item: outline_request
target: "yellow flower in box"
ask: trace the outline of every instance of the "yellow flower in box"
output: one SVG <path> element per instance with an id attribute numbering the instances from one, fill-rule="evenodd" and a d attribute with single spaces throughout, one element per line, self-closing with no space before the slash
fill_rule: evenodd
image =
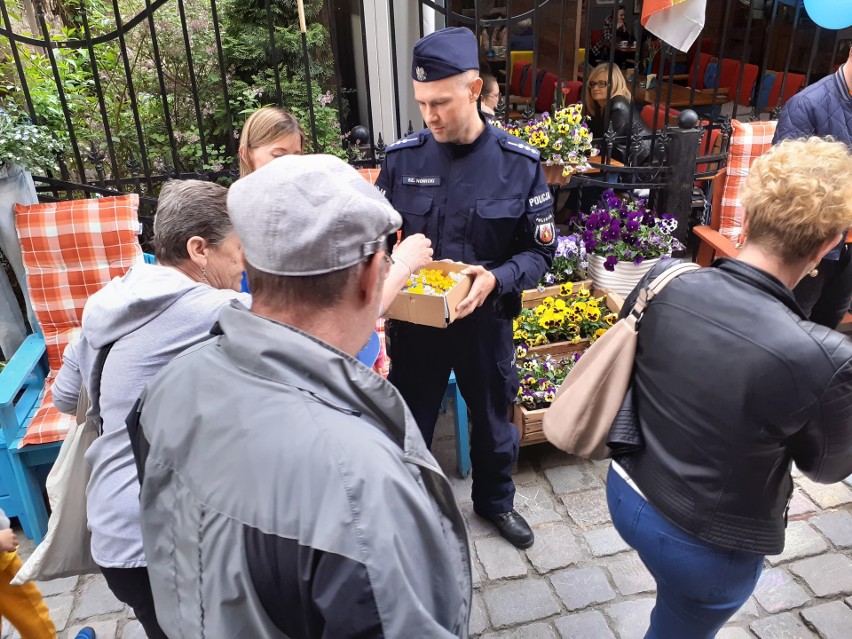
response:
<path id="1" fill-rule="evenodd" d="M 585 312 L 587 308 L 587 304 L 581 301 L 577 301 L 572 304 L 571 308 L 579 312 Z"/>
<path id="2" fill-rule="evenodd" d="M 557 299 L 554 303 L 554 308 L 558 310 L 562 310 L 564 311 L 567 307 L 567 306 L 566 302 L 562 299 Z"/>
<path id="3" fill-rule="evenodd" d="M 536 344 L 535 340 L 529 337 L 524 340 L 524 342 L 528 347 L 532 347 L 536 345 Z"/>
<path id="4" fill-rule="evenodd" d="M 575 345 L 580 343 L 581 339 L 579 335 L 577 335 L 570 340 L 571 343 Z"/>
<path id="5" fill-rule="evenodd" d="M 546 344 L 548 343 L 548 339 L 545 335 L 541 334 L 540 334 L 536 336 L 534 345 L 541 345 Z"/>
<path id="6" fill-rule="evenodd" d="M 599 338 L 607 332 L 607 328 L 599 328 L 594 334 L 594 338 L 597 339 Z"/>
<path id="7" fill-rule="evenodd" d="M 585 313 L 586 318 L 590 321 L 596 322 L 600 319 L 601 315 L 601 311 L 596 308 L 588 308 Z"/>
<path id="8" fill-rule="evenodd" d="M 560 295 L 566 297 L 570 296 L 573 292 L 573 284 L 569 282 L 570 283 L 563 283 L 560 287 Z"/>
<path id="9" fill-rule="evenodd" d="M 605 316 L 604 315 L 604 320 L 609 326 L 613 326 L 616 322 L 618 318 L 617 314 L 613 313 L 610 313 Z"/>
<path id="10" fill-rule="evenodd" d="M 577 296 L 581 298 L 589 298 L 591 295 L 591 291 L 585 287 L 581 287 L 577 293 Z"/>

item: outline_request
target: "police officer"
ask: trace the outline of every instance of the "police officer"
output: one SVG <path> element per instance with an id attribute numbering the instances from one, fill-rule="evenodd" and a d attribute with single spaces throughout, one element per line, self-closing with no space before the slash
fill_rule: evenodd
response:
<path id="1" fill-rule="evenodd" d="M 476 108 L 481 89 L 476 38 L 467 28 L 447 28 L 428 35 L 415 45 L 412 66 L 415 96 L 428 129 L 402 139 L 389 146 L 377 185 L 403 217 L 403 237 L 420 232 L 431 240 L 435 257 L 471 264 L 465 272 L 474 277 L 471 293 L 458 304 L 459 318 L 444 330 L 401 322 L 391 322 L 391 381 L 405 398 L 429 446 L 450 372 L 454 369 L 459 388 L 472 413 L 471 455 L 473 471 L 472 499 L 476 514 L 494 523 L 505 538 L 518 547 L 529 548 L 535 539 L 527 522 L 513 508 L 515 490 L 511 474 L 518 452 L 519 433 L 509 419 L 509 407 L 518 390 L 510 319 L 520 311 L 520 292 L 536 283 L 551 264 L 555 248 L 552 198 L 541 171 L 538 151 L 501 130 L 491 127 Z"/>

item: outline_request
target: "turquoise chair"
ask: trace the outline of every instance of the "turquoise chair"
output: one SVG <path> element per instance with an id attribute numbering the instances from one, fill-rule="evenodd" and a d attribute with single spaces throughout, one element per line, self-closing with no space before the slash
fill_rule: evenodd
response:
<path id="1" fill-rule="evenodd" d="M 27 428 L 41 406 L 45 380 L 50 372 L 46 343 L 40 326 L 35 325 L 33 334 L 28 336 L 0 373 L 0 505 L 8 516 L 18 518 L 26 536 L 38 544 L 47 532 L 48 515 L 44 497 L 44 481 L 62 445 L 61 441 L 21 445 L 27 434 Z M 39 204 L 17 212 L 21 236 L 35 242 L 38 237 L 55 238 L 55 228 L 60 228 L 56 220 L 63 220 L 62 228 L 70 229 L 63 238 L 61 254 L 70 258 L 61 264 L 51 261 L 49 268 L 62 271 L 78 285 L 93 293 L 113 277 L 125 271 L 141 253 L 136 237 L 139 225 L 137 216 L 138 196 L 130 194 L 113 198 L 100 198 L 95 208 L 85 201 Z M 107 248 L 98 243 L 95 235 L 72 236 L 71 228 L 86 228 L 94 219 L 123 240 Z M 81 268 L 78 255 L 100 254 L 107 249 L 108 270 Z M 69 314 L 82 312 L 75 298 L 73 307 L 62 307 Z M 61 327 L 68 328 L 69 320 L 63 315 Z M 100 209 L 104 209 L 104 217 L 100 217 Z"/>
<path id="2" fill-rule="evenodd" d="M 468 413 L 467 406 L 458 388 L 454 372 L 451 372 L 444 398 L 444 408 L 449 401 L 453 404 L 455 433 L 456 454 L 458 471 L 462 477 L 467 477 L 471 471 Z"/>

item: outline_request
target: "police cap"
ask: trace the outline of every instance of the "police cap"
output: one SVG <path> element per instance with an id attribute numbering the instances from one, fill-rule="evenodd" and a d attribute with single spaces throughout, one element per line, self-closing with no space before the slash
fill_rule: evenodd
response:
<path id="1" fill-rule="evenodd" d="M 422 82 L 434 81 L 460 74 L 471 69 L 479 70 L 478 47 L 474 33 L 467 28 L 457 27 L 443 29 L 429 34 L 417 42 L 414 47 L 411 73 L 412 79 Z"/>

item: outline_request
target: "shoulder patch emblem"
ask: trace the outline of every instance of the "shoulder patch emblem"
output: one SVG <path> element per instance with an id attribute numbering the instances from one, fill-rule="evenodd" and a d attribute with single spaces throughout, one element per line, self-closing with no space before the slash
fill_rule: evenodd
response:
<path id="1" fill-rule="evenodd" d="M 522 141 L 511 137 L 501 138 L 500 143 L 504 149 L 515 152 L 528 157 L 536 161 L 540 161 L 540 152 L 536 149 Z"/>
<path id="2" fill-rule="evenodd" d="M 544 216 L 537 216 L 535 219 L 535 225 L 534 238 L 537 244 L 544 246 L 553 246 L 556 237 L 554 219 L 552 213 Z"/>

